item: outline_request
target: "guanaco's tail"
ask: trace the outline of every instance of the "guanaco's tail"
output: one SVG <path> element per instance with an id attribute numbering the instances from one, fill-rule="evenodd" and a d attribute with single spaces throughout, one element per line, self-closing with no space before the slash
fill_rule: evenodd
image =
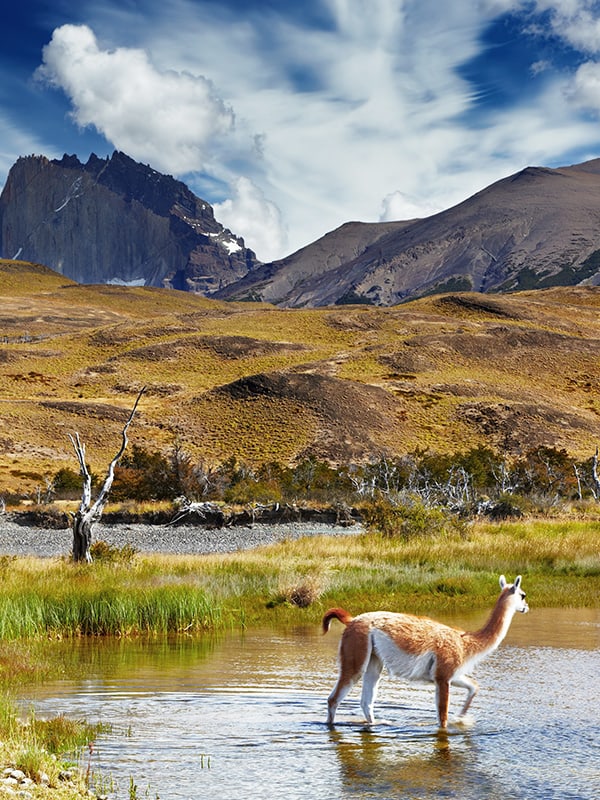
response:
<path id="1" fill-rule="evenodd" d="M 342 624 L 347 625 L 350 623 L 353 618 L 348 612 L 341 608 L 334 608 L 327 611 L 324 616 L 322 622 L 323 635 L 327 633 L 329 629 L 331 620 L 335 618 L 339 620 Z"/>

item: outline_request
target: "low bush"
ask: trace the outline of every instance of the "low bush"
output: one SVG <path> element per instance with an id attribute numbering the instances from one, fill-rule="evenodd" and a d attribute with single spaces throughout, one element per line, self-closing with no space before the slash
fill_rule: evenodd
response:
<path id="1" fill-rule="evenodd" d="M 369 531 L 379 533 L 386 537 L 392 538 L 396 537 L 406 540 L 419 537 L 437 537 L 450 533 L 462 532 L 465 524 L 455 515 L 440 507 L 428 507 L 417 497 L 407 495 L 392 499 L 382 496 L 371 502 L 364 505 L 361 509 L 363 521 Z"/>

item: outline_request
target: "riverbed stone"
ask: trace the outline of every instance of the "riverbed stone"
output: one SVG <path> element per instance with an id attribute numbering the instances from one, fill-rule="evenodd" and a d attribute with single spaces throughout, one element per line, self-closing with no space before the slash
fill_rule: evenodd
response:
<path id="1" fill-rule="evenodd" d="M 187 554 L 224 553 L 251 549 L 281 541 L 316 535 L 341 536 L 361 533 L 364 527 L 358 522 L 351 525 L 317 521 L 303 521 L 291 520 L 271 524 L 258 522 L 217 529 L 210 529 L 201 525 L 187 525 L 173 526 L 138 524 L 122 525 L 107 525 L 100 522 L 94 527 L 94 541 L 103 541 L 115 548 L 132 547 L 136 552 L 145 553 L 151 552 Z M 72 550 L 73 536 L 72 531 L 35 528 L 19 525 L 10 514 L 0 515 L 0 555 L 34 555 L 42 557 L 68 556 Z"/>

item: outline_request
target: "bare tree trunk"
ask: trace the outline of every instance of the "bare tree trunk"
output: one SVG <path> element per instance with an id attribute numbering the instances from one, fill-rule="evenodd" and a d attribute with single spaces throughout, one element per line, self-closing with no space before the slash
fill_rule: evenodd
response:
<path id="1" fill-rule="evenodd" d="M 600 499 L 600 479 L 598 473 L 598 447 L 596 447 L 595 455 L 593 456 L 592 463 L 592 477 L 595 489 L 594 491 L 594 495 L 596 499 Z"/>
<path id="2" fill-rule="evenodd" d="M 127 432 L 136 412 L 138 404 L 145 390 L 144 386 L 140 391 L 127 421 L 122 431 L 122 441 L 120 449 L 109 465 L 104 483 L 95 502 L 92 505 L 92 478 L 86 463 L 85 454 L 85 446 L 81 441 L 78 433 L 69 436 L 74 448 L 80 467 L 80 473 L 83 479 L 82 495 L 79 507 L 73 518 L 73 561 L 78 562 L 86 561 L 91 564 L 92 558 L 90 550 L 92 542 L 93 527 L 99 520 L 108 501 L 114 478 L 114 470 L 126 449 L 128 442 Z"/>
<path id="3" fill-rule="evenodd" d="M 78 511 L 75 515 L 73 521 L 73 561 L 78 562 L 84 561 L 91 563 L 92 559 L 90 551 L 92 540 L 92 528 L 93 520 L 87 519 L 85 515 Z"/>

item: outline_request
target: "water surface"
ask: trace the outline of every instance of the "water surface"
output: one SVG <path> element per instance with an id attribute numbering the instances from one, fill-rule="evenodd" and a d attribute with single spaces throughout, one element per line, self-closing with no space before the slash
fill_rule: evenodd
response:
<path id="1" fill-rule="evenodd" d="M 341 626 L 334 626 L 325 638 L 315 627 L 254 631 L 220 637 L 151 641 L 103 641 L 60 643 L 66 658 L 78 665 L 81 679 L 49 683 L 29 696 L 39 715 L 62 712 L 91 721 L 110 722 L 113 730 L 96 741 L 91 765 L 96 774 L 112 780 L 113 798 L 129 798 L 133 779 L 139 797 L 185 799 L 208 797 L 218 800 L 273 799 L 460 798 L 464 800 L 596 800 L 600 795 L 600 703 L 597 696 L 600 671 L 600 610 L 549 610 L 545 609 L 515 618 L 506 641 L 475 673 L 481 687 L 472 707 L 474 725 L 467 729 L 453 727 L 443 736 L 437 730 L 433 688 L 383 679 L 376 708 L 380 721 L 370 727 L 362 724 L 356 688 L 339 709 L 335 730 L 325 726 L 326 699 L 336 679 L 336 656 Z M 445 621 L 472 629 L 483 621 L 480 614 Z M 465 693 L 456 689 L 451 694 L 451 714 L 459 711 Z"/>

